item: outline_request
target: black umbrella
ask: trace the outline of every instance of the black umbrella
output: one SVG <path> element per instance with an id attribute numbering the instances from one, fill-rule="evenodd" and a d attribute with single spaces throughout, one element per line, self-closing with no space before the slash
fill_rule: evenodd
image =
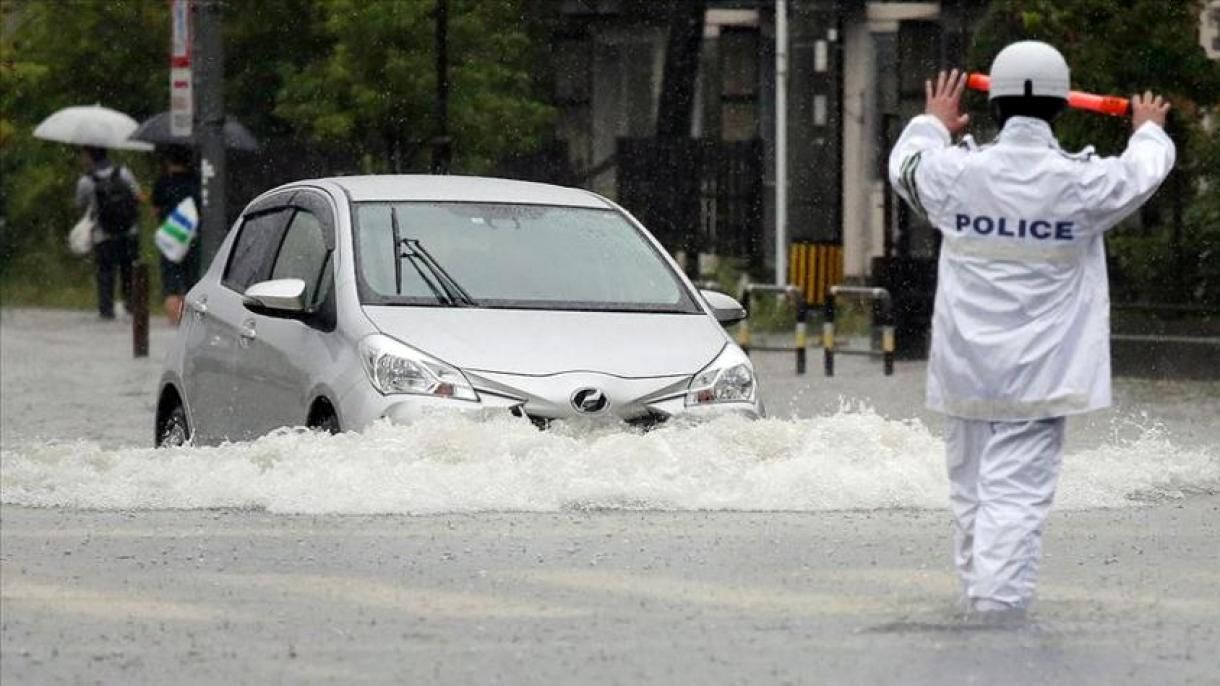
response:
<path id="1" fill-rule="evenodd" d="M 131 134 L 130 139 L 162 145 L 174 145 L 195 146 L 198 142 L 195 128 L 189 137 L 173 136 L 170 131 L 170 112 L 161 112 L 141 123 L 135 132 Z M 224 142 L 226 148 L 238 150 L 253 151 L 258 148 L 257 140 L 245 126 L 231 117 L 226 117 L 224 128 Z"/>

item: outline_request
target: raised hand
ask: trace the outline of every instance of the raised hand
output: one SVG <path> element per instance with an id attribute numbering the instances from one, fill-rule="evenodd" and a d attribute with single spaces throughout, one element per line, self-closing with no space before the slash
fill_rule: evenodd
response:
<path id="1" fill-rule="evenodd" d="M 1164 128 L 1171 105 L 1159 95 L 1154 96 L 1151 91 L 1146 91 L 1142 97 L 1138 94 L 1134 95 L 1131 100 L 1132 122 L 1133 130 L 1137 130 L 1146 122 L 1151 121 Z"/>
<path id="2" fill-rule="evenodd" d="M 937 117 L 954 136 L 961 133 L 969 123 L 969 115 L 960 113 L 960 100 L 967 83 L 967 73 L 954 69 L 948 73 L 940 71 L 935 84 L 930 80 L 925 81 L 926 99 L 925 113 Z"/>

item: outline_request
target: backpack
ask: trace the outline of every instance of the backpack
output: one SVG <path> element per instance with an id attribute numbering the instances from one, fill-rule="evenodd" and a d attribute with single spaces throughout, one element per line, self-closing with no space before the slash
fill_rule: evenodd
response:
<path id="1" fill-rule="evenodd" d="M 115 167 L 108 176 L 91 175 L 95 185 L 96 219 L 104 234 L 109 237 L 126 235 L 138 220 L 138 203 L 134 193 L 122 177 L 121 168 Z"/>

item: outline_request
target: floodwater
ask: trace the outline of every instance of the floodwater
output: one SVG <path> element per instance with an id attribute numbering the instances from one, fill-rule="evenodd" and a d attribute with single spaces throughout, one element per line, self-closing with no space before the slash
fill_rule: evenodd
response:
<path id="1" fill-rule="evenodd" d="M 801 511 L 943 508 L 946 494 L 941 441 L 919 421 L 885 419 L 869 408 L 854 408 L 815 418 L 755 421 L 726 417 L 701 426 L 670 426 L 642 434 L 614 428 L 567 426 L 544 432 L 523 420 L 434 416 L 411 426 L 379 424 L 362 433 L 333 437 L 291 429 L 247 443 L 157 451 L 149 447 L 105 448 L 92 441 L 45 442 L 3 449 L 1 487 L 5 504 L 103 509 L 254 508 L 283 513 L 431 514 L 494 511 L 550 512 L 585 509 Z M 1178 448 L 1161 426 L 1138 427 L 1136 436 L 1070 454 L 1058 499 L 1060 508 L 1118 507 L 1182 496 L 1220 487 L 1220 462 L 1210 450 Z"/>
<path id="2" fill-rule="evenodd" d="M 0 450 L 0 496 L 5 504 L 98 509 L 257 509 L 283 513 L 424 514 L 498 511 L 551 512 L 582 509 L 776 511 L 870 510 L 904 508 L 941 509 L 947 501 L 939 421 L 921 409 L 922 364 L 904 365 L 895 377 L 883 377 L 872 361 L 840 358 L 840 375 L 826 380 L 813 363 L 810 374 L 797 378 L 786 355 L 767 353 L 758 361 L 771 418 L 754 422 L 728 417 L 699 425 L 677 424 L 646 432 L 593 424 L 562 424 L 543 432 L 522 419 L 436 414 L 407 427 L 380 423 L 361 433 L 331 437 L 290 429 L 246 443 L 156 451 L 150 448 L 151 411 L 159 364 L 127 359 L 126 330 L 64 313 L 6 312 L 3 327 L 3 446 Z M 1119 408 L 1100 416 L 1073 419 L 1058 507 L 1072 509 L 1129 506 L 1218 489 L 1220 479 L 1220 383 L 1119 381 Z M 99 326 L 113 341 L 106 347 L 89 344 Z M 156 343 L 167 346 L 173 333 L 159 328 Z"/>
<path id="3" fill-rule="evenodd" d="M 902 683 L 1077 684 L 1214 683 L 1220 659 L 1220 500 L 1220 383 L 1116 380 L 1114 409 L 1070 420 L 1065 469 L 1049 526 L 1034 622 L 1018 632 L 978 630 L 960 622 L 951 567 L 940 422 L 922 408 L 922 364 L 901 362 L 891 378 L 871 359 L 842 357 L 835 378 L 822 377 L 814 354 L 808 375 L 797 377 L 789 354 L 755 355 L 770 419 L 754 422 L 726 418 L 697 426 L 674 424 L 647 433 L 597 425 L 563 424 L 546 433 L 516 419 L 433 416 L 410 426 L 376 425 L 361 433 L 329 437 L 290 429 L 247 443 L 156 451 L 150 448 L 158 358 L 174 335 L 163 323 L 153 327 L 152 359 L 132 360 L 128 328 L 80 313 L 6 310 L 0 314 L 0 675 L 2 683 Z"/>

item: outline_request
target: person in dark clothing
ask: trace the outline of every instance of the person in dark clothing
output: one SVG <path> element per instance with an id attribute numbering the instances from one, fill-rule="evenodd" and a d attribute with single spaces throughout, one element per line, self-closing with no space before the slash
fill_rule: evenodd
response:
<path id="1" fill-rule="evenodd" d="M 159 223 L 164 222 L 171 212 L 187 197 L 193 197 L 197 208 L 202 206 L 200 198 L 200 179 L 192 168 L 193 152 L 188 146 L 170 145 L 163 150 L 164 173 L 155 181 L 152 194 L 152 205 Z M 171 323 L 177 325 L 182 315 L 185 295 L 200 277 L 201 251 L 196 239 L 181 262 L 175 263 L 162 255 L 160 261 L 162 292 L 166 315 Z"/>
<path id="2" fill-rule="evenodd" d="M 75 191 L 75 204 L 79 210 L 87 210 L 96 221 L 93 233 L 93 255 L 97 270 L 98 308 L 101 319 L 113 319 L 115 315 L 114 284 L 116 270 L 119 275 L 120 292 L 124 301 L 130 301 L 132 265 L 138 258 L 138 224 L 133 205 L 130 225 L 117 229 L 105 226 L 100 216 L 103 212 L 99 206 L 99 189 L 110 188 L 110 183 L 117 174 L 117 185 L 127 189 L 136 204 L 143 199 L 143 194 L 134 176 L 128 168 L 112 164 L 105 148 L 85 147 L 80 156 L 86 171 L 78 180 Z M 106 198 L 113 198 L 113 193 L 105 193 Z"/>

